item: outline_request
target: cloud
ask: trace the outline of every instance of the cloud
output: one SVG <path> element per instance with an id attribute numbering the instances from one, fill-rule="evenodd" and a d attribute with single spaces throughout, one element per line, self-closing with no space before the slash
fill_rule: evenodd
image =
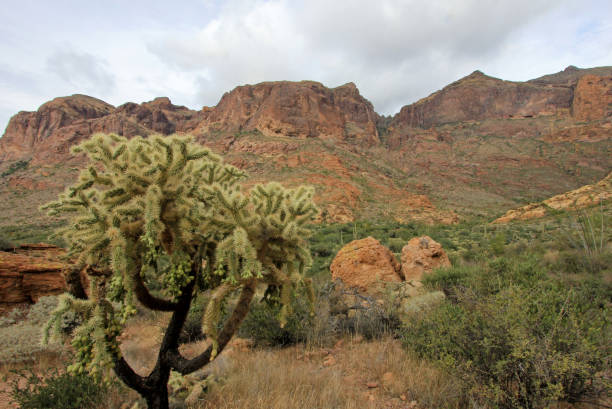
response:
<path id="1" fill-rule="evenodd" d="M 353 80 L 366 97 L 372 100 L 377 110 L 386 113 L 396 112 L 400 106 L 425 96 L 440 86 L 482 67 L 483 60 L 496 59 L 515 33 L 562 2 L 550 0 L 519 0 L 512 2 L 483 2 L 475 0 L 458 2 L 450 0 L 432 2 L 393 0 L 374 2 L 367 0 L 340 1 L 312 0 L 298 4 L 282 0 L 247 2 L 239 0 L 227 2 L 216 17 L 198 30 L 176 33 L 148 45 L 149 50 L 175 69 L 199 74 L 194 84 L 200 97 L 208 103 L 236 85 L 271 80 L 291 80 L 314 79 L 333 87 Z"/>
<path id="2" fill-rule="evenodd" d="M 107 68 L 108 64 L 102 59 L 88 53 L 80 53 L 69 49 L 67 50 L 57 50 L 46 59 L 47 70 L 57 75 L 62 80 L 78 89 L 84 90 L 87 92 L 107 92 L 113 89 L 115 82 L 115 77 Z"/>

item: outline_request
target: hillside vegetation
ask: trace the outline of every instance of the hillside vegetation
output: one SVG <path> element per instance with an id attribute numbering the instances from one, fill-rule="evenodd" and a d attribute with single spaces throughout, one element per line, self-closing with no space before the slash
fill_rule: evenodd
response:
<path id="1" fill-rule="evenodd" d="M 558 401 L 573 402 L 581 408 L 590 401 L 605 405 L 610 392 L 610 310 L 612 294 L 612 207 L 603 205 L 580 213 L 561 214 L 539 220 L 506 225 L 489 225 L 478 220 L 453 226 L 365 222 L 316 226 L 310 242 L 314 263 L 310 273 L 317 290 L 317 313 L 312 317 L 304 295 L 293 298 L 293 312 L 284 328 L 280 326 L 278 305 L 256 299 L 239 335 L 250 340 L 250 344 L 236 344 L 224 355 L 204 385 L 202 399 L 188 407 L 197 408 L 221 407 L 324 408 L 472 408 L 545 408 Z M 364 304 L 367 308 L 348 315 L 333 310 L 337 302 L 328 267 L 338 249 L 353 239 L 372 235 L 397 253 L 409 238 L 426 234 L 444 245 L 452 261 L 452 268 L 439 270 L 425 279 L 426 288 L 445 292 L 445 302 L 407 314 L 398 302 L 398 293 L 390 288 L 382 303 Z M 124 352 L 130 361 L 147 369 L 160 339 L 156 328 L 168 318 L 163 314 L 140 314 L 129 322 L 125 335 L 129 341 Z M 187 398 L 199 381 L 187 380 L 174 394 L 175 403 Z M 118 406 L 124 393 L 115 386 L 108 392 Z M 197 350 L 207 343 L 196 336 L 185 351 Z M 202 312 L 197 301 L 192 308 L 195 322 Z M 7 324 L 2 330 L 18 329 Z"/>

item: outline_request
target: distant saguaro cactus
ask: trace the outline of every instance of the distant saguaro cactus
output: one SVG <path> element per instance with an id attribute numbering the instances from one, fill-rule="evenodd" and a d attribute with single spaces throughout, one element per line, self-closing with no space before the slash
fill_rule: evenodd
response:
<path id="1" fill-rule="evenodd" d="M 306 187 L 287 189 L 276 183 L 255 186 L 246 194 L 242 192 L 240 183 L 246 173 L 223 162 L 221 158 L 184 136 L 152 137 L 127 139 L 121 136 L 97 134 L 73 149 L 75 153 L 84 152 L 90 160 L 90 167 L 81 173 L 79 181 L 60 195 L 59 200 L 43 206 L 52 214 L 68 212 L 73 215 L 70 224 L 59 232 L 69 245 L 69 252 L 90 275 L 90 300 L 81 300 L 65 295 L 46 329 L 47 335 L 60 327 L 62 312 L 73 309 L 81 316 L 82 323 L 73 334 L 72 344 L 77 350 L 76 361 L 69 369 L 104 376 L 111 368 L 122 381 L 143 396 L 150 408 L 168 408 L 167 383 L 172 369 L 186 375 L 206 365 L 225 347 L 247 313 L 258 283 L 279 288 L 283 305 L 281 323 L 288 312 L 290 295 L 303 276 L 311 261 L 306 239 L 309 233 L 306 225 L 318 212 L 312 201 L 313 190 Z M 138 376 L 121 354 L 118 338 L 129 316 L 134 313 L 136 303 L 153 310 L 173 312 L 164 335 L 154 369 L 148 376 Z M 179 353 L 179 338 L 193 298 L 201 291 L 211 291 L 211 296 L 204 315 L 203 331 L 212 342 L 210 346 L 195 358 L 187 359 Z M 225 322 L 219 323 L 221 307 L 225 299 L 236 292 L 238 300 Z"/>

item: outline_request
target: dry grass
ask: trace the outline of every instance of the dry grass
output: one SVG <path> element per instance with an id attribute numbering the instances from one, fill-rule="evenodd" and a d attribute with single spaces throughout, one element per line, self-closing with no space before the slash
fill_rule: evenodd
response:
<path id="1" fill-rule="evenodd" d="M 234 340 L 209 368 L 219 381 L 209 383 L 210 389 L 194 409 L 230 409 L 234 408 L 271 409 L 376 409 L 459 408 L 460 384 L 424 362 L 410 357 L 396 340 L 386 339 L 365 343 L 357 339 L 344 339 L 331 348 L 298 346 L 284 349 L 250 349 L 240 340 Z M 146 375 L 154 365 L 167 319 L 166 314 L 153 317 L 141 317 L 133 320 L 122 336 L 122 350 L 125 357 L 138 373 Z M 50 368 L 64 367 L 64 361 L 54 353 L 43 354 L 35 363 L 22 363 L 1 366 L 0 374 L 9 375 L 9 369 L 31 369 L 38 373 L 44 373 Z M 124 387 L 112 387 L 102 406 L 107 409 L 116 409 L 139 400 L 136 393 Z M 194 356 L 206 347 L 206 342 L 197 342 L 180 348 L 187 357 Z M 9 408 L 6 384 L 0 383 L 0 409 Z"/>
<path id="2" fill-rule="evenodd" d="M 443 374 L 423 361 L 413 359 L 402 350 L 398 341 L 390 340 L 362 343 L 348 340 L 329 350 L 299 347 L 277 350 L 238 351 L 231 355 L 231 363 L 220 383 L 212 386 L 210 391 L 195 408 L 202 409 L 236 409 L 241 408 L 264 409 L 312 409 L 393 408 L 397 409 L 412 408 L 459 408 L 462 394 L 459 382 Z"/>

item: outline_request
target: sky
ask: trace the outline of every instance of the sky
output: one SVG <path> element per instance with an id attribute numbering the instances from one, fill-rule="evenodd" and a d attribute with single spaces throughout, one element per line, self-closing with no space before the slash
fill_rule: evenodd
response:
<path id="1" fill-rule="evenodd" d="M 570 65 L 585 68 L 612 64 L 612 1 L 606 0 L 315 0 L 300 1 L 192 0 L 181 1 L 135 0 L 78 1 L 58 0 L 2 0 L 0 16 L 0 126 L 3 130 L 11 116 L 22 110 L 33 111 L 45 102 L 59 96 L 87 94 L 117 106 L 129 101 L 139 103 L 167 95 L 173 103 L 195 109 L 216 105 L 224 93 L 239 85 L 282 80 L 316 80 L 331 88 L 353 81 L 380 114 L 390 115 L 475 70 L 506 80 L 521 81 L 560 71 Z"/>

